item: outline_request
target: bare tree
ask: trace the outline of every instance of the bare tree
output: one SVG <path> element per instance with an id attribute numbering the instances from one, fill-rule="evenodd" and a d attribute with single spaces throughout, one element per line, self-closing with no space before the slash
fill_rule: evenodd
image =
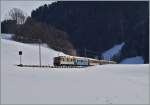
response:
<path id="1" fill-rule="evenodd" d="M 17 21 L 17 24 L 23 24 L 25 21 L 27 17 L 27 14 L 22 11 L 23 10 L 16 8 L 11 9 L 8 13 L 8 19 L 15 20 Z"/>

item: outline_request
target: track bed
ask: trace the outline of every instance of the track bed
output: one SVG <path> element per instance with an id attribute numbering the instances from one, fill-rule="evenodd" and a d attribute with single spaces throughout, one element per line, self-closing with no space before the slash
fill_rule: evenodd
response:
<path id="1" fill-rule="evenodd" d="M 87 66 L 57 66 L 43 65 L 39 66 L 41 65 L 18 65 L 16 66 L 23 67 L 32 67 L 45 68 L 80 68 L 89 67 Z"/>

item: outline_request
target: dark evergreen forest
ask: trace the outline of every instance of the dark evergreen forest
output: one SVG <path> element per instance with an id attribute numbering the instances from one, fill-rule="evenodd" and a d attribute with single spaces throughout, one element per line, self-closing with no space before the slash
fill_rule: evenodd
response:
<path id="1" fill-rule="evenodd" d="M 53 26 L 68 33 L 68 34 L 71 38 L 71 42 L 72 42 L 76 49 L 81 49 L 85 48 L 101 53 L 106 50 L 112 47 L 113 45 L 118 44 L 122 42 L 125 42 L 125 46 L 124 46 L 122 51 L 121 56 L 122 59 L 128 57 L 137 56 L 143 56 L 145 60 L 145 62 L 148 62 L 149 56 L 149 5 L 148 1 L 121 1 L 110 2 L 94 1 L 66 1 L 62 2 L 60 1 L 49 5 L 45 5 L 38 8 L 32 12 L 32 18 L 38 21 L 44 22 Z"/>
<path id="2" fill-rule="evenodd" d="M 145 63 L 149 63 L 149 2 L 147 1 L 91 1 L 58 1 L 48 5 L 44 5 L 32 11 L 31 15 L 31 19 L 40 23 L 48 25 L 48 27 L 53 27 L 53 29 L 58 30 L 52 32 L 59 32 L 63 33 L 69 42 L 72 47 L 68 48 L 74 48 L 79 56 L 84 56 L 84 50 L 85 48 L 92 51 L 96 52 L 96 54 L 101 55 L 105 51 L 109 49 L 115 45 L 120 43 L 125 42 L 125 44 L 122 49 L 118 59 L 116 60 L 120 61 L 125 58 L 128 57 L 143 56 Z M 46 41 L 46 39 L 49 40 L 48 38 L 43 39 Z M 86 55 L 90 57 L 93 55 Z M 65 48 L 65 46 L 60 46 Z M 56 37 L 60 37 L 59 35 Z M 61 38 L 61 40 L 63 39 L 65 38 Z"/>

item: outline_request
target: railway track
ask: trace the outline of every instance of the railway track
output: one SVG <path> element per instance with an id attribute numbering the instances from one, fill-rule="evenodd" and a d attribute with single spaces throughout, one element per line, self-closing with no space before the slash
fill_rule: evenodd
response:
<path id="1" fill-rule="evenodd" d="M 40 68 L 84 68 L 89 66 L 57 66 L 43 65 L 39 66 L 41 65 L 18 65 L 16 66 L 23 67 L 27 67 Z"/>

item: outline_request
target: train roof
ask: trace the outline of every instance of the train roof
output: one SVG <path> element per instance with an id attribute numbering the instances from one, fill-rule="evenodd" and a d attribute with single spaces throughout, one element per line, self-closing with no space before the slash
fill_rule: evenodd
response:
<path id="1" fill-rule="evenodd" d="M 82 59 L 87 57 L 83 57 L 75 56 L 57 56 L 63 58 L 63 57 L 74 58 L 82 58 Z"/>
<path id="2" fill-rule="evenodd" d="M 85 59 L 86 58 L 90 60 L 99 60 L 97 59 L 89 58 L 85 57 L 73 56 L 57 56 L 59 57 L 63 57 L 61 58 L 65 57 L 72 58 L 76 58 Z"/>
<path id="3" fill-rule="evenodd" d="M 71 58 L 78 58 L 83 59 L 84 58 L 85 59 L 86 58 L 90 60 L 94 60 L 106 62 L 112 62 L 117 63 L 114 61 L 106 60 L 102 60 L 91 58 L 83 57 L 75 56 L 71 56 L 67 55 L 69 56 L 57 56 L 62 58 L 66 57 Z"/>

